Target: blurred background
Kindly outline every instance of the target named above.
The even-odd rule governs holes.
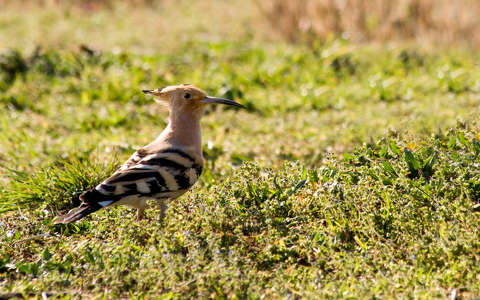
[[[0,0],[0,48],[22,48],[28,51],[39,45],[68,48],[86,42],[95,47],[112,49],[118,47],[141,51],[169,49],[187,41],[243,40],[266,41],[310,44],[316,41],[324,41],[337,37],[356,42],[373,42],[378,43],[406,41],[429,45],[436,44],[475,47],[479,46],[480,2],[473,0],[327,0],[307,0],[297,1],[275,0],[206,0],[202,1],[176,0],[135,0],[125,1],[103,0],[70,1],[52,0],[36,1]]]

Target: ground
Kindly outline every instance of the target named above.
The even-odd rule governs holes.
[[[13,43],[0,54],[0,107],[5,113],[0,115],[0,291],[40,296],[42,291],[65,299],[82,295],[90,297],[169,298],[335,298],[472,298],[479,295],[480,225],[480,75],[477,51],[457,48],[429,48],[406,44],[392,46],[358,45],[339,39],[307,45],[289,45],[251,37],[247,31],[236,41],[217,31],[218,39],[190,40],[186,38],[154,52],[149,45],[112,37],[97,47],[83,42],[85,31],[71,37],[67,46],[58,43],[67,31],[63,30],[36,50],[32,45],[22,48],[27,20],[13,15],[2,18]],[[202,121],[206,168],[194,190],[170,204],[166,218],[161,222],[155,205],[146,211],[146,220],[136,221],[133,209],[117,208],[101,211],[76,224],[52,226],[54,217],[78,204],[78,195],[109,174],[138,147],[152,141],[166,125],[167,110],[142,94],[142,89],[189,82],[206,90],[210,95],[234,99],[247,106],[247,111],[213,106]],[[30,21],[52,29],[54,23],[84,25],[85,16],[53,14],[51,23],[39,21],[49,12],[33,12]],[[105,16],[97,15],[97,23],[106,24]],[[114,48],[115,41],[125,42]]]

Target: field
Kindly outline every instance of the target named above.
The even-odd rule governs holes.
[[[122,19],[129,7],[89,12],[73,9],[27,7],[28,18],[12,3],[0,16],[0,132],[0,296],[76,298],[82,297],[151,299],[204,298],[227,299],[354,299],[363,298],[468,299],[480,297],[480,74],[478,50],[462,47],[431,47],[404,42],[393,44],[357,44],[341,38],[321,42],[289,44],[269,38],[267,28],[253,36],[248,7],[240,7],[234,18],[230,1],[209,1],[225,6],[226,15],[212,14],[212,22],[200,20],[172,27],[170,36],[168,22],[189,15],[203,4],[191,7],[183,0],[182,12],[173,12],[160,21],[154,19],[155,12],[143,7]],[[142,94],[141,89],[154,88],[181,83],[192,83],[206,90],[210,95],[234,99],[247,106],[247,111],[213,106],[202,120],[205,170],[194,189],[170,204],[166,218],[162,222],[154,204],[146,212],[147,220],[135,221],[135,211],[123,207],[104,210],[72,225],[52,225],[53,218],[78,204],[78,196],[115,170],[134,150],[154,139],[166,125],[167,110]],[[142,18],[166,36],[164,40],[154,35],[155,29],[129,26]]]

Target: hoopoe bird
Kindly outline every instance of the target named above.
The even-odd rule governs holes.
[[[143,90],[144,93],[155,96],[158,102],[166,103],[169,109],[169,121],[167,126],[159,136],[151,143],[139,149],[112,175],[99,184],[94,189],[84,192],[80,197],[81,202],[80,206],[55,220],[54,224],[67,224],[81,219],[90,214],[106,207],[118,205],[126,205],[137,209],[137,220],[142,219],[147,199],[159,200],[161,219],[165,216],[166,208],[166,201],[175,199],[185,193],[196,183],[203,169],[203,163],[200,122],[205,106],[211,103],[218,103],[246,108],[239,103],[232,100],[208,96],[201,89],[189,84],[183,84],[152,90]]]

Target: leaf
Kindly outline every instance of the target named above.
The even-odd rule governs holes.
[[[169,300],[174,298],[175,297],[175,293],[171,292],[167,293],[166,293],[162,295],[158,298],[156,299],[163,300]]]
[[[317,243],[321,242],[324,238],[324,237],[321,232],[316,232],[313,237],[313,242]]]
[[[50,259],[52,256],[50,252],[49,253],[49,249],[50,248],[46,247],[43,252],[42,255],[42,259],[45,261],[51,260]]]
[[[318,182],[319,180],[318,172],[314,169],[312,169],[308,171],[308,176],[311,182]]]
[[[432,168],[437,156],[437,155],[435,152],[426,160],[422,169],[424,170],[427,169],[432,169]]]
[[[239,166],[240,165],[245,161],[253,161],[253,158],[246,155],[235,153],[233,153],[230,158],[231,158],[232,164],[235,165]]]
[[[457,133],[457,138],[461,144],[462,144],[466,147],[468,148],[469,147],[469,143],[468,140],[467,140],[462,132],[458,132],[460,133]]]
[[[385,171],[389,176],[390,174],[390,178],[397,178],[398,176],[398,175],[392,165],[387,161],[383,161],[384,172]]]
[[[26,273],[24,274],[29,274],[30,272],[30,268],[29,264],[24,262],[25,261],[21,261],[17,263],[16,266],[19,272]]]
[[[348,153],[344,153],[346,154],[343,154],[343,159],[345,163],[349,163],[355,159],[355,156],[352,155]]]
[[[418,176],[418,170],[422,169],[421,168],[420,162],[416,159],[413,153],[411,152],[406,148],[404,150],[405,156],[405,160],[407,163],[410,173],[410,178],[414,178]]]
[[[382,146],[382,147],[379,153],[379,156],[383,158],[387,157],[388,153],[388,148],[386,146]]]
[[[305,184],[307,180],[305,179],[300,181],[299,181],[295,187],[290,190],[287,194],[289,196],[290,196],[296,192],[305,185]]]
[[[437,154],[434,152],[425,162],[422,168],[422,173],[424,177],[428,179],[434,174],[433,165],[434,164],[436,160]]]
[[[480,142],[479,142],[474,138],[473,137],[472,141],[474,153],[476,156],[480,154]]]
[[[377,175],[371,170],[370,170],[366,172],[368,173],[367,174],[373,178],[374,180],[378,181],[379,179]]]
[[[416,170],[420,169],[420,165],[419,161],[415,158],[414,154],[406,148],[404,150],[405,156],[405,160],[411,169]]]
[[[278,183],[278,177],[277,174],[274,178],[274,184],[276,188],[280,193],[280,194],[284,192],[283,191],[281,187]]]
[[[390,142],[389,145],[390,150],[395,154],[398,156],[401,156],[402,153],[400,149],[394,142]]]
[[[393,183],[394,182],[390,179],[392,178],[389,178],[383,175],[380,175],[382,180],[382,183],[385,185],[392,185]]]
[[[450,137],[449,141],[447,146],[448,146],[449,149],[454,149],[456,145],[456,139],[453,135],[452,137]]]
[[[95,259],[93,255],[90,251],[86,250],[88,251],[85,251],[85,256],[87,260],[90,264],[95,265]]]
[[[367,250],[367,246],[366,243],[365,243],[356,235],[353,237],[356,243],[361,247],[363,251],[366,251]]]

